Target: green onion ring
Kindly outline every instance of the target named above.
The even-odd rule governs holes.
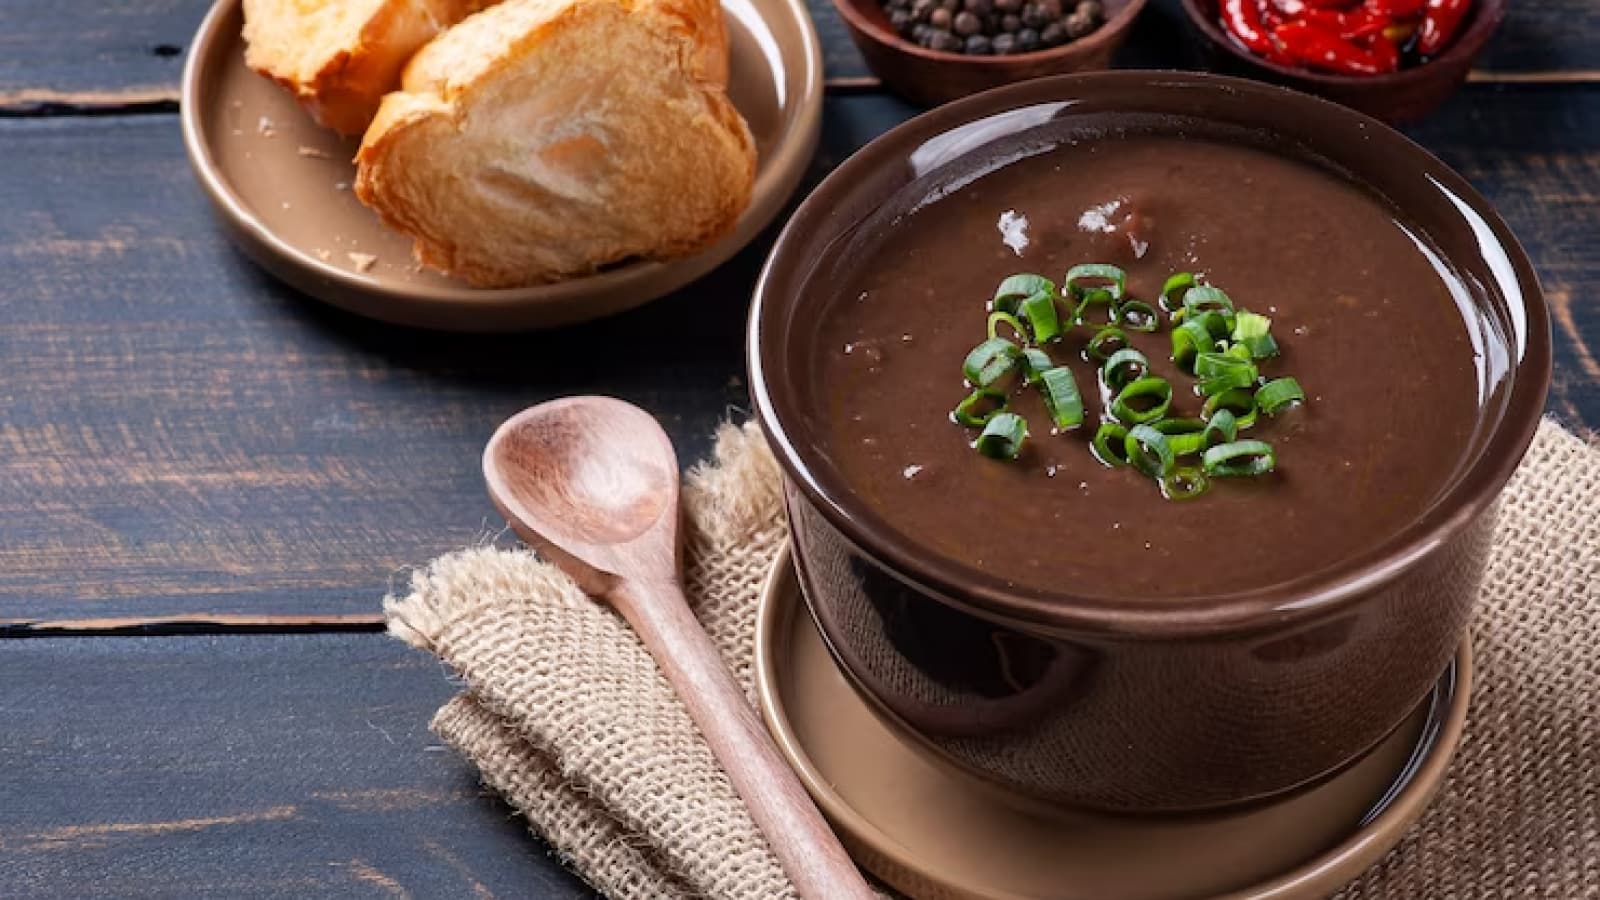
[[[1165,311],[1172,313],[1182,309],[1181,293],[1196,285],[1196,278],[1193,273],[1185,272],[1179,272],[1170,276],[1163,285],[1159,299],[1160,306]]]
[[[1178,418],[1161,419],[1151,425],[1167,437],[1174,456],[1184,456],[1202,451],[1205,447],[1204,435],[1208,423],[1200,419]]]
[[[1021,350],[1017,345],[1003,338],[992,338],[980,344],[970,351],[963,364],[963,372],[968,382],[976,388],[988,388],[1012,371],[1021,357]]]
[[[1160,324],[1158,313],[1151,305],[1139,300],[1127,300],[1115,309],[1114,316],[1115,320],[1128,330],[1142,332],[1155,332]]]
[[[1180,501],[1194,499],[1206,493],[1209,488],[1209,481],[1201,469],[1193,467],[1180,467],[1174,469],[1159,480],[1162,492],[1167,499]]]
[[[1070,294],[1081,296],[1093,286],[1078,285],[1081,279],[1103,279],[1111,282],[1109,288],[1110,300],[1114,302],[1121,299],[1125,291],[1126,277],[1125,272],[1118,267],[1106,264],[1080,264],[1069,269],[1063,280],[1063,289]]]
[[[1148,358],[1140,351],[1129,347],[1117,351],[1110,355],[1101,367],[1101,376],[1108,387],[1114,392],[1119,391],[1129,383],[1144,377],[1150,370]]]
[[[1043,373],[1041,386],[1046,407],[1056,428],[1063,431],[1078,428],[1084,422],[1084,407],[1075,380],[1070,369],[1064,366],[1050,369]]]
[[[1237,430],[1244,430],[1253,426],[1258,418],[1254,392],[1244,389],[1234,389],[1208,397],[1202,406],[1202,418],[1210,420],[1223,410],[1229,411],[1235,417]]]
[[[1268,382],[1257,391],[1255,399],[1258,409],[1271,417],[1292,405],[1306,400],[1306,395],[1296,380],[1291,377],[1283,377]]]
[[[1026,421],[1019,415],[1008,412],[1001,412],[992,417],[972,445],[981,454],[991,458],[1008,460],[1017,458],[1028,433]]]
[[[1044,344],[1061,336],[1062,330],[1058,311],[1053,293],[1039,293],[1030,297],[1021,304],[1021,311],[1030,325],[1035,343]]]
[[[1154,428],[1141,424],[1132,428],[1124,438],[1126,456],[1133,467],[1144,474],[1159,479],[1171,471],[1174,463],[1174,455],[1170,447],[1166,436]]]
[[[1209,352],[1198,354],[1195,361],[1195,374],[1199,379],[1198,390],[1201,395],[1208,397],[1230,390],[1251,387],[1260,375],[1254,363],[1228,353]]]
[[[1125,441],[1128,433],[1127,427],[1117,423],[1109,422],[1101,424],[1094,437],[1092,443],[1092,453],[1104,465],[1112,468],[1129,465],[1129,460],[1126,455]]]
[[[1163,378],[1147,377],[1133,381],[1122,388],[1112,401],[1110,408],[1111,413],[1117,420],[1130,425],[1144,424],[1161,419],[1169,409],[1172,397],[1172,386]],[[1134,407],[1133,401],[1154,398],[1154,405],[1142,411]]]
[[[1265,359],[1278,354],[1278,345],[1270,333],[1271,318],[1240,309],[1236,315],[1231,331],[1232,340],[1238,345],[1242,345],[1253,359]]]
[[[1129,348],[1129,338],[1124,330],[1116,326],[1106,326],[1099,331],[1086,343],[1085,352],[1090,360],[1102,364],[1109,359],[1110,355],[1118,350]],[[1114,348],[1107,345],[1114,342],[1118,343]]]
[[[1218,444],[1233,442],[1237,438],[1238,420],[1232,411],[1226,408],[1218,408],[1211,415],[1210,419],[1204,423],[1199,450],[1207,449]]]
[[[1026,384],[1033,385],[1039,383],[1045,371],[1056,367],[1052,359],[1042,350],[1035,348],[1027,348],[1022,351],[1021,365]]]
[[[1182,372],[1193,375],[1195,360],[1199,353],[1208,352],[1216,345],[1214,339],[1203,321],[1194,320],[1181,322],[1171,333],[1172,359]]]
[[[951,420],[956,424],[968,427],[979,427],[988,423],[995,415],[1007,411],[1008,403],[1004,393],[979,388],[962,401],[950,414]],[[979,407],[985,404],[993,404],[992,408],[980,412]]]
[[[1183,305],[1188,317],[1192,317],[1203,311],[1234,311],[1234,305],[1230,297],[1223,291],[1213,286],[1198,284],[1187,289],[1183,296]]]
[[[1278,355],[1280,351],[1277,341],[1269,334],[1259,336],[1244,338],[1239,345],[1246,347],[1253,359],[1266,359]]]
[[[999,327],[1003,325],[1011,327],[1015,333],[1015,338],[1009,340],[1025,343],[1029,340],[1029,333],[1021,320],[1011,313],[1000,311],[994,311],[988,316],[987,331],[990,339],[1003,338],[998,332]]]
[[[1215,477],[1254,477],[1272,472],[1275,467],[1275,452],[1270,444],[1257,440],[1245,440],[1226,443],[1207,449],[1203,455],[1202,460],[1205,474]]]
[[[993,308],[1000,311],[1015,313],[1019,305],[1023,300],[1040,293],[1055,294],[1056,286],[1048,279],[1036,274],[1023,273],[1012,275],[1003,280],[997,289],[993,299]]]

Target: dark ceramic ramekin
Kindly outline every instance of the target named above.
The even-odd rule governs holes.
[[[1359,757],[1397,726],[1425,696],[1462,641],[1491,536],[1494,502],[1533,438],[1550,378],[1548,311],[1527,257],[1490,205],[1443,163],[1378,121],[1322,100],[1253,82],[1200,74],[1119,72],[1041,79],[988,92],[927,113],[880,137],[836,169],[798,210],[778,241],[755,292],[749,342],[752,401],[783,469],[799,574],[809,606],[842,670],[892,725],[948,762],[1037,803],[1136,812],[1197,810],[1263,799],[1315,781]],[[892,227],[893,216],[984,165],[1066,137],[1090,138],[1121,121],[1268,143],[1280,152],[1308,157],[1369,187],[1458,275],[1480,352],[1482,415],[1463,462],[1447,488],[1404,529],[1368,552],[1274,588],[1164,606],[1017,590],[955,558],[934,555],[893,528],[839,475],[808,397],[814,383],[803,337],[829,299],[826,285],[808,284],[862,228]]]

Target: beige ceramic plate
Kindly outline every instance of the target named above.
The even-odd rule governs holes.
[[[240,0],[219,0],[199,28],[184,71],[181,108],[185,144],[194,168],[234,240],[252,258],[297,289],[356,313],[391,322],[448,330],[483,331],[554,327],[617,313],[668,293],[712,270],[755,237],[775,217],[800,182],[815,149],[820,129],[822,76],[819,42],[802,0],[723,0],[731,46],[731,97],[752,128],[760,158],[752,202],[729,237],[702,254],[668,263],[632,263],[589,277],[537,288],[478,290],[414,265],[408,239],[388,229],[349,192],[357,140],[345,140],[315,125],[284,92],[244,67]],[[360,261],[375,257],[364,272]]]
[[[1355,877],[1394,846],[1431,800],[1459,743],[1466,715],[1471,673],[1470,652],[1465,643],[1428,702],[1374,752],[1324,784],[1279,801],[1237,812],[1182,818],[1128,818],[1090,814],[1034,815],[1007,804],[897,739],[867,707],[837,669],[804,607],[786,550],[767,579],[757,622],[757,680],[763,716],[788,759],[860,864],[913,898],[1142,900],[1223,896],[1240,900],[1284,900],[1325,896]]]

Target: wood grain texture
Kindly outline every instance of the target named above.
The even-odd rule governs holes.
[[[209,5],[209,0],[126,0],[108,5],[54,0],[9,0],[0,6],[0,112],[145,107],[176,102],[182,53]],[[1538,3],[1514,3],[1508,20],[1480,63],[1478,78],[1600,81],[1600,7],[1589,0],[1544,0]],[[1136,36],[1117,58],[1117,65],[1169,67],[1187,63],[1183,45],[1187,27],[1175,0],[1155,0],[1140,22]],[[823,44],[826,74],[844,89],[861,89],[870,75],[828,0],[807,0]]]
[[[696,287],[628,315],[555,334],[489,338],[434,335],[383,327],[332,312],[272,282],[230,249],[192,181],[170,116],[0,121],[0,204],[14,212],[0,219],[0,355],[8,375],[0,385],[0,623],[59,620],[371,614],[391,574],[501,528],[481,486],[477,460],[484,441],[503,418],[534,402],[576,392],[616,393],[661,416],[685,463],[701,455],[714,423],[744,402],[742,343],[746,300],[767,242],[763,239]],[[1600,427],[1600,308],[1586,300],[1600,294],[1600,146],[1600,89],[1473,87],[1413,133],[1490,195],[1525,242],[1557,307],[1557,375],[1552,407],[1573,420]],[[818,173],[912,112],[893,97],[830,97]]]
[[[481,788],[471,767],[427,732],[426,722],[453,690],[434,659],[377,634],[286,637],[69,638],[0,642],[0,798],[0,893],[15,900],[39,897],[350,897],[575,898],[593,896],[528,836],[521,820]]]

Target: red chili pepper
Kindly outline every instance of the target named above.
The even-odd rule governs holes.
[[[1427,0],[1427,6],[1421,27],[1417,51],[1424,56],[1433,56],[1445,47],[1456,34],[1471,4],[1471,0]]]
[[[1399,48],[1381,34],[1376,34],[1365,40],[1362,44],[1384,72],[1393,72],[1399,70],[1401,59]]]
[[[1290,55],[1307,66],[1340,74],[1357,75],[1375,75],[1385,71],[1378,59],[1363,49],[1307,22],[1291,22],[1274,29],[1274,35]]]
[[[1372,13],[1364,9],[1345,12],[1312,9],[1306,11],[1302,20],[1323,30],[1332,33],[1345,40],[1355,40],[1379,33],[1393,23],[1387,17]]]
[[[1287,20],[1299,19],[1307,10],[1305,0],[1269,0],[1269,10],[1276,12]]]
[[[1394,20],[1403,20],[1410,19],[1420,16],[1425,8],[1426,0],[1364,0],[1363,5],[1364,9],[1375,14],[1389,17]]]
[[[1358,5],[1361,0],[1304,0],[1305,4],[1309,7],[1317,9],[1347,9]]]
[[[1292,63],[1275,41],[1263,21],[1263,9],[1261,0],[1223,0],[1221,7],[1223,24],[1248,49],[1258,55],[1279,63]]]

